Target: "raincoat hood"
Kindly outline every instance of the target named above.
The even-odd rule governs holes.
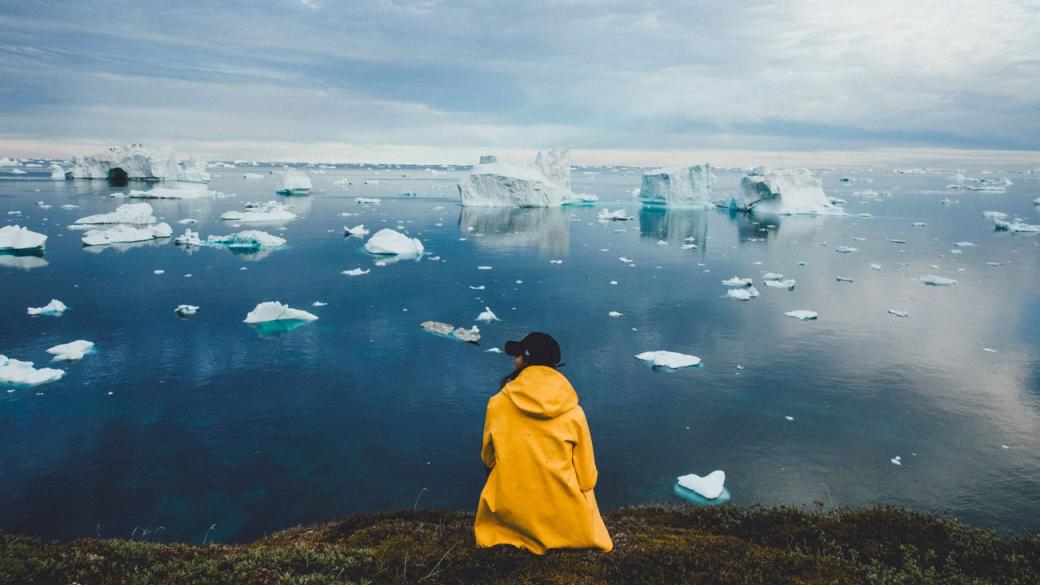
[[[578,396],[568,380],[555,369],[544,366],[528,366],[513,380],[503,387],[502,392],[519,410],[532,417],[543,419],[554,418],[571,410],[578,405]]]

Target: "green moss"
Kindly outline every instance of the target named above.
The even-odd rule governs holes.
[[[327,523],[290,529],[244,546],[203,546],[90,539],[53,543],[0,533],[0,583],[157,584],[251,584],[474,583],[639,584],[643,583],[940,584],[1034,584],[1040,581],[1040,539],[1032,535],[1015,536],[966,526],[947,518],[887,507],[829,513],[788,507],[768,508],[646,506],[615,511],[605,518],[616,545],[614,552],[560,551],[539,558],[507,547],[480,550],[473,547],[472,514],[454,511],[412,511],[354,516]]]

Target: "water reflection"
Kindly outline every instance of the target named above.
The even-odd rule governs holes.
[[[778,234],[781,222],[779,216],[770,214],[766,215],[758,215],[730,209],[725,212],[737,227],[738,241],[743,242],[767,241],[770,237],[774,237]]]
[[[706,242],[709,210],[697,209],[671,209],[660,207],[650,207],[644,206],[639,213],[639,225],[641,237],[667,241],[671,244],[679,246],[685,243],[694,243],[703,250]]]
[[[461,207],[459,226],[461,231],[471,234],[476,244],[507,248],[533,247],[546,254],[559,255],[565,254],[569,249],[568,223],[561,208],[515,208],[493,207]]]
[[[29,270],[48,266],[48,261],[44,259],[42,250],[35,250],[30,252],[0,252],[0,267],[11,268],[15,268],[25,270]]]
[[[123,253],[136,248],[154,247],[164,245],[170,243],[170,238],[161,238],[137,242],[107,244],[105,245],[83,246],[83,251],[95,254],[100,254],[109,249],[119,253]]]

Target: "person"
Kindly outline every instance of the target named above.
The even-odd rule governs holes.
[[[598,477],[590,432],[584,411],[578,404],[578,396],[566,377],[558,371],[561,355],[559,344],[548,334],[533,331],[519,341],[508,341],[504,351],[514,358],[514,371],[503,379],[500,391],[488,400],[481,457],[489,473],[479,501],[474,528],[477,547],[510,545],[541,555],[552,549],[578,549],[595,548],[610,552],[613,543],[600,514],[593,490]]]

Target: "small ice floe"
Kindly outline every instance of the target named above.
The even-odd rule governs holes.
[[[202,246],[203,243],[198,233],[186,227],[184,234],[181,235],[174,238],[174,244],[180,246],[195,247]]]
[[[420,324],[421,329],[433,334],[468,343],[477,344],[480,338],[480,333],[478,327],[474,326],[470,329],[466,329],[462,327],[455,327],[447,323],[432,321],[427,321]]]
[[[788,317],[794,318],[800,320],[816,320],[818,317],[818,313],[813,311],[805,310],[795,310],[793,311],[785,312],[784,315]]]
[[[481,270],[485,271],[494,269],[492,268],[494,267],[487,265],[478,265],[476,270]]]
[[[41,200],[36,202],[37,207],[44,210],[52,209],[52,205],[48,204],[44,201]]]
[[[551,259],[549,262],[552,264],[556,265],[560,265],[564,262],[563,261],[562,259]]]
[[[694,243],[684,243],[680,246],[682,250],[698,249],[698,245]]]
[[[485,306],[485,309],[477,316],[476,321],[489,323],[495,321],[501,321],[489,307]]]
[[[48,304],[42,307],[31,307],[27,308],[27,314],[34,316],[41,316],[60,317],[68,308],[64,303],[56,299],[52,299]]]
[[[87,216],[76,220],[73,225],[83,227],[98,225],[118,224],[141,225],[149,225],[157,223],[152,206],[147,203],[129,203],[121,205],[113,212]]]
[[[837,197],[832,196],[828,198],[832,205],[843,205],[847,203],[848,202],[844,199]]]
[[[359,197],[355,197],[355,204],[380,204],[382,199],[377,198]],[[366,180],[366,184],[368,183]]]
[[[383,228],[371,237],[364,245],[366,251],[371,254],[382,255],[394,255],[405,258],[418,257],[423,256],[424,248],[422,242],[414,238],[410,238],[404,234],[389,228]]]
[[[76,361],[80,360],[88,353],[92,352],[95,346],[93,342],[82,340],[78,340],[67,343],[54,346],[45,351],[55,356],[53,359],[57,361]]]
[[[56,381],[62,378],[66,374],[64,370],[49,368],[35,368],[32,362],[13,359],[0,354],[0,383],[31,386]]]
[[[43,250],[47,239],[46,235],[38,233],[17,225],[7,225],[0,228],[0,252],[17,252]]]
[[[724,488],[725,478],[725,473],[721,470],[716,470],[703,477],[695,474],[684,475],[677,478],[677,486],[695,493],[708,500],[715,500],[720,498],[725,494],[728,500],[728,494]]]
[[[157,269],[153,270],[153,272],[154,275],[163,275],[165,272],[165,270],[161,269]]]
[[[668,351],[659,350],[640,353],[635,356],[639,360],[649,363],[652,367],[657,368],[678,369],[688,367],[695,367],[700,366],[702,361],[699,357],[691,355]]]
[[[975,247],[975,243],[968,241],[962,241],[960,242],[956,242],[954,245],[961,248],[974,247]]]
[[[948,205],[953,204],[958,202],[947,198],[942,199],[938,202],[943,205]]]
[[[918,277],[918,280],[927,285],[934,286],[951,286],[957,284],[957,280],[945,277],[929,274]]]
[[[993,348],[983,347],[983,351],[989,353],[998,353],[998,350],[997,350]]]
[[[344,230],[347,235],[357,237],[362,237],[367,235],[371,232],[362,224],[361,224],[353,227],[344,226]]]
[[[784,417],[786,421],[794,421],[794,417],[789,415]]]
[[[873,270],[880,270],[882,269],[882,265],[877,263],[871,263],[869,267]]]
[[[901,466],[901,456],[896,456],[890,459],[891,463],[898,466]]]
[[[1012,221],[994,220],[995,229],[1003,231],[1010,231],[1016,233],[1036,233],[1040,232],[1040,225],[1034,225],[1025,223],[1021,221]]]
[[[312,304],[313,307],[323,307],[328,305],[328,303],[327,302],[319,301],[314,301]]]
[[[70,204],[64,204],[59,207],[62,209],[67,210],[71,210],[78,209],[80,205]]]
[[[1037,198],[1033,200],[1033,204],[1036,205],[1040,205],[1040,197],[1037,197]]]
[[[998,267],[1002,265],[1002,263],[1001,262],[989,261],[985,264],[989,266]]]
[[[634,260],[633,260],[623,256],[618,258],[619,261],[626,264],[630,264],[634,262]]]
[[[1008,215],[1006,213],[998,211],[983,211],[983,217],[987,219],[994,220],[1002,220],[1007,219]]]
[[[192,225],[197,224],[197,220],[193,218],[187,218],[179,220],[178,219],[177,223],[183,225]]]
[[[174,187],[153,187],[148,190],[131,190],[126,196],[135,199],[199,199],[208,198],[214,196],[216,192],[208,189],[207,185],[199,183],[181,183]]]
[[[766,281],[775,280],[784,280],[784,275],[779,273],[767,272],[762,275],[762,279]]]
[[[494,347],[484,351],[487,353],[494,353],[499,354],[503,353],[502,349],[495,347]]]
[[[845,254],[858,252],[858,249],[854,247],[844,246],[840,246],[834,249],[836,252]]]
[[[225,246],[233,251],[252,251],[264,249],[274,249],[287,244],[285,239],[261,230],[245,230],[240,232],[222,236],[210,235],[205,242],[209,245]]]
[[[368,269],[363,269],[359,267],[358,268],[347,270],[342,271],[341,274],[352,277],[360,276],[361,275],[367,274],[372,270]]]
[[[158,223],[160,224],[137,227],[121,223],[106,229],[92,229],[87,231],[81,239],[85,246],[98,246],[122,243],[129,243],[147,241],[171,237],[173,232],[168,223]]]
[[[853,283],[854,281],[852,278],[843,276],[837,276],[835,280],[838,282],[849,283]]]
[[[927,223],[925,222],[913,222],[912,225],[912,227],[927,227]]]
[[[486,285],[477,285],[479,286],[468,285],[468,288],[472,290],[478,291],[482,291],[486,289]]]
[[[908,243],[908,241],[904,239],[894,238],[886,238],[886,241],[896,244],[904,244]]]
[[[219,218],[224,221],[247,222],[282,222],[296,219],[297,215],[289,210],[289,206],[278,201],[266,201],[268,202],[251,203],[247,203],[245,211],[229,211],[222,214]]]
[[[10,174],[13,174],[17,175],[28,174],[24,171],[20,169],[14,169],[10,171],[9,170]]]
[[[178,316],[182,317],[186,317],[195,315],[199,309],[199,306],[192,305],[188,304],[182,304],[175,307],[175,312]]]
[[[888,309],[888,314],[898,317],[903,318],[908,318],[910,315],[908,311],[902,310],[892,309]]]
[[[614,286],[618,285],[618,281],[614,280],[611,280],[610,282],[609,280],[609,284]]]
[[[666,246],[670,244],[667,241],[663,240],[658,240],[656,244],[660,246]]]
[[[798,282],[794,279],[784,279],[780,280],[766,280],[764,284],[768,287],[777,288],[784,288],[788,290],[793,290]]]
[[[249,312],[243,322],[249,324],[257,324],[276,321],[297,321],[310,322],[318,319],[317,316],[305,311],[292,308],[277,301],[260,302],[253,310]]]
[[[752,286],[753,282],[751,278],[744,278],[735,276],[728,279],[720,281],[724,286],[731,287],[748,287]]]
[[[623,316],[623,314],[617,311],[609,311],[607,316],[614,318],[618,318]]]
[[[613,211],[605,208],[600,210],[597,216],[597,221],[604,223],[611,221],[625,221],[632,220],[635,218],[627,216],[627,211],[624,209],[620,209]]]
[[[759,296],[759,291],[753,286],[749,286],[746,288],[732,288],[727,290],[726,297],[742,301],[748,301]]]

